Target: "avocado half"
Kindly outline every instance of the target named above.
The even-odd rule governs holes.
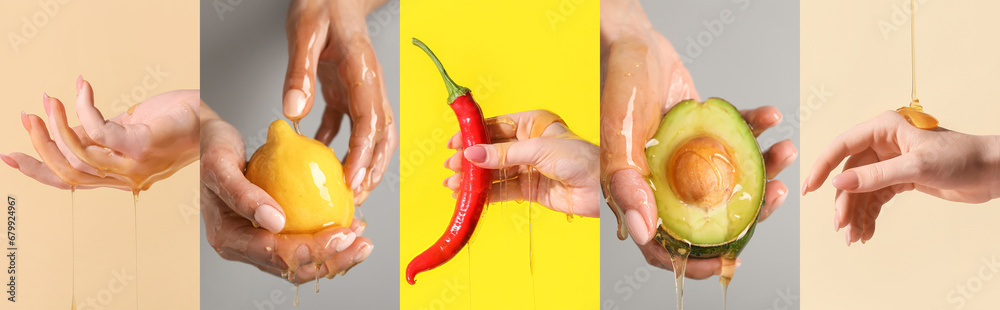
[[[647,142],[645,153],[651,173],[648,179],[655,196],[659,219],[657,232],[653,238],[673,254],[700,258],[723,257],[734,260],[752,237],[762,205],[766,180],[763,158],[752,131],[737,109],[723,99],[711,98],[703,102],[688,100],[677,104],[666,114],[653,138]],[[689,245],[691,254],[684,253]]]

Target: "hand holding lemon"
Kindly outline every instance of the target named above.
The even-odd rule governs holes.
[[[223,258],[248,263],[277,276],[291,269],[296,271],[290,276],[292,282],[302,283],[344,271],[367,258],[373,247],[370,239],[359,236],[365,228],[359,221],[353,221],[352,197],[343,180],[342,168],[331,150],[315,140],[296,135],[286,124],[273,124],[269,134],[268,143],[259,150],[259,158],[273,158],[256,164],[246,164],[242,135],[231,125],[223,120],[206,105],[202,107],[202,191],[202,214],[205,221],[208,241]],[[310,161],[315,163],[316,170],[307,162],[300,168],[285,167],[279,162],[283,158],[289,161]],[[316,197],[297,197],[297,191],[315,193]],[[326,183],[329,199],[325,199],[319,185]],[[248,175],[258,179],[259,185],[255,185],[244,174],[244,166]],[[322,174],[325,180],[318,183],[313,173]],[[273,186],[285,190],[265,190]],[[304,173],[308,173],[308,178],[298,178]],[[264,172],[264,167],[269,167],[270,172]],[[309,141],[284,138],[301,138]]]

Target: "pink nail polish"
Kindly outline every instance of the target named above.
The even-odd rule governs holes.
[[[43,93],[43,106],[45,111],[47,115],[50,114],[51,114],[51,109],[49,101],[49,95],[48,97],[46,93]]]
[[[1,160],[9,166],[15,169],[19,170],[19,166],[15,160],[4,154],[0,154],[0,160]]]
[[[24,111],[21,111],[21,118],[22,124],[25,129],[29,131],[31,130],[31,127],[29,119],[27,115]]]
[[[78,80],[77,78],[76,85],[77,93],[79,93],[82,89],[83,83],[82,74],[80,75],[78,75]]]

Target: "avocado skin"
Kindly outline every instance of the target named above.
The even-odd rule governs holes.
[[[745,232],[733,240],[716,244],[692,244],[682,240],[668,232],[661,226],[657,226],[657,230],[653,239],[673,255],[683,255],[678,251],[690,245],[690,251],[689,258],[713,258],[722,256],[727,259],[736,259],[748,243],[752,237],[756,227],[764,201],[762,198],[753,219],[746,229]],[[739,115],[739,111],[727,101],[720,98],[712,97],[704,102],[723,103],[730,109]],[[697,103],[697,101],[691,100],[685,100],[677,105]],[[754,140],[758,153],[761,150]],[[744,124],[749,130],[749,125],[745,123]],[[760,164],[763,166],[763,160]]]
[[[691,244],[689,258],[712,258],[722,256],[728,259],[735,259],[741,252],[748,243],[754,233],[757,222],[756,217],[747,230],[745,234],[731,242],[714,245],[699,245]],[[686,242],[679,240],[666,231],[662,227],[658,227],[653,239],[673,255],[677,256],[682,255],[677,251],[687,246]],[[756,216],[759,218],[759,211]]]

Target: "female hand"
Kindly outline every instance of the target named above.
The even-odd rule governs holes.
[[[249,182],[243,174],[246,163],[242,136],[233,126],[223,120],[206,105],[201,105],[201,151],[201,208],[206,227],[206,235],[211,246],[225,259],[244,262],[253,265],[266,272],[280,276],[292,266],[300,266],[291,276],[290,281],[302,283],[324,276],[328,277],[348,269],[367,258],[373,248],[370,239],[360,236],[365,228],[360,221],[354,220],[350,228],[332,228],[313,234],[291,235],[274,235],[283,229],[285,222],[284,212],[274,199],[259,187]],[[278,253],[288,253],[294,250],[295,257],[286,262]],[[311,247],[306,244],[318,244],[324,247]],[[317,268],[316,262],[323,262]]]
[[[456,197],[460,188],[462,158],[466,158],[479,167],[493,170],[494,183],[491,188],[489,202],[526,200],[543,205],[553,210],[571,215],[599,217],[598,147],[574,134],[556,114],[545,110],[536,110],[494,117],[486,120],[492,144],[481,144],[462,150],[461,133],[456,133],[448,143],[448,148],[459,150],[445,162],[445,166],[457,173],[444,180],[444,185],[451,189]]]
[[[60,189],[106,187],[136,191],[148,189],[152,184],[171,175],[198,158],[198,107],[200,96],[198,90],[179,90],[156,95],[133,107],[126,112],[107,121],[94,105],[93,90],[89,82],[83,80],[81,75],[77,80],[76,111],[82,125],[69,128],[65,108],[59,99],[43,95],[43,104],[48,120],[48,125],[39,116],[21,113],[21,121],[42,161],[22,153],[14,153],[0,156],[5,163],[37,181]]]
[[[323,86],[322,91],[326,106],[319,129],[314,138],[328,145],[339,131],[344,114],[351,120],[351,133],[344,171],[354,195],[356,205],[360,205],[366,198],[368,194],[380,181],[398,143],[393,113],[386,94],[381,66],[377,59],[368,35],[365,17],[370,11],[378,7],[384,0],[365,1],[347,0],[299,0],[291,2],[286,23],[289,53],[289,60],[283,92],[283,114],[294,122],[306,116],[311,110],[315,97],[317,76]]]
[[[1000,136],[973,136],[941,128],[922,130],[911,125],[895,111],[887,111],[873,119],[855,126],[834,139],[826,148],[814,164],[802,187],[802,195],[819,188],[843,159],[848,158],[842,173],[833,178],[832,183],[836,188],[834,224],[836,231],[846,227],[845,236],[847,244],[859,241],[863,243],[871,239],[875,230],[875,221],[879,214],[882,206],[897,194],[914,189],[947,200],[970,203],[981,203],[1000,197]]]
[[[645,144],[655,133],[664,114],[681,101],[688,99],[700,100],[689,73],[677,53],[666,39],[653,29],[638,1],[602,1],[601,16],[602,97],[601,104],[601,181],[604,194],[619,223],[618,237],[623,240],[630,234],[649,264],[672,271],[669,255],[659,244],[650,241],[656,232],[657,210],[652,190],[643,178],[650,173],[645,158]],[[789,139],[775,144],[763,154],[768,179],[772,179],[795,160],[798,151]],[[740,111],[756,135],[778,123],[783,115],[775,108],[768,105],[751,110]],[[765,201],[759,220],[763,221],[783,203],[787,196],[787,187],[780,180],[771,180],[766,184]],[[690,260],[684,276],[696,279],[706,278],[720,271],[721,265],[718,259]]]

